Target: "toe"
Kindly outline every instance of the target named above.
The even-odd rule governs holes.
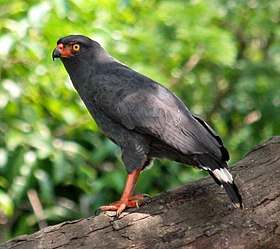
[[[108,205],[104,206],[101,206],[99,209],[102,211],[114,211],[118,210],[118,206],[112,205]]]
[[[139,201],[144,199],[144,196],[142,195],[134,195],[136,196],[132,196],[129,198],[125,198],[120,200],[120,201],[103,206],[102,206],[98,209],[101,211],[116,211],[116,214],[118,218],[122,212],[127,208],[135,208],[135,207],[139,208]]]
[[[116,216],[119,217],[124,210],[125,210],[126,206],[123,202],[123,205],[122,203],[116,212]]]
[[[143,195],[136,195],[132,196],[129,200],[129,201],[133,201],[142,200],[146,197]]]

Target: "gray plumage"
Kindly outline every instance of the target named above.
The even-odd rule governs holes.
[[[61,59],[75,87],[86,106],[100,128],[112,141],[119,145],[122,151],[122,159],[128,172],[147,166],[153,158],[166,158],[207,170],[217,183],[224,187],[235,206],[242,207],[242,201],[238,190],[232,179],[232,177],[226,168],[229,155],[220,138],[205,122],[192,114],[180,99],[167,89],[151,79],[135,71],[108,55],[98,43],[84,36],[71,35],[60,39],[57,43],[66,45],[73,41],[80,44],[81,48],[79,52],[73,52],[74,56]],[[55,50],[53,56],[57,57],[58,51]]]

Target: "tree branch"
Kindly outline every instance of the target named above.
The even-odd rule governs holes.
[[[256,147],[242,160],[235,165],[231,170],[242,193],[246,207],[244,211],[234,209],[224,191],[217,186],[209,177],[204,178],[177,189],[163,193],[145,201],[144,205],[137,209],[130,209],[117,219],[113,216],[114,212],[103,213],[97,216],[74,221],[70,221],[48,227],[30,235],[21,236],[0,245],[0,249],[29,249],[80,248],[84,249],[91,248],[137,248],[141,249],[150,248],[225,248],[229,249],[254,248],[280,248],[280,136],[272,138]]]

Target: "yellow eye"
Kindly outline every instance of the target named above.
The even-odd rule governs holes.
[[[78,52],[80,49],[80,45],[78,44],[74,44],[72,47],[75,52]]]

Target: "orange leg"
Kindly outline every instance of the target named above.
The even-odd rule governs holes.
[[[141,169],[138,169],[128,174],[128,176],[124,190],[120,200],[117,202],[112,203],[105,206],[101,206],[100,209],[102,211],[116,211],[118,216],[123,212],[125,208],[134,207],[138,207],[138,201],[143,199],[145,198],[141,195],[132,196],[138,179],[141,171]]]

